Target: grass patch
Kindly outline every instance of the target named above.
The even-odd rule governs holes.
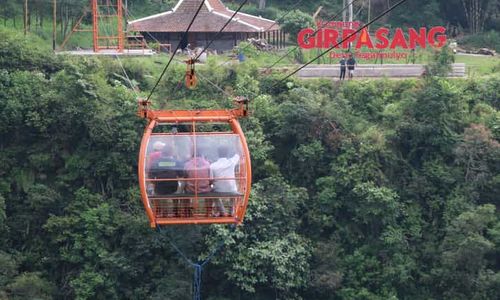
[[[466,63],[466,72],[468,76],[472,76],[485,75],[498,72],[500,71],[500,58],[496,57],[486,56],[480,56],[466,55],[457,54],[455,57],[455,62],[460,63]]]

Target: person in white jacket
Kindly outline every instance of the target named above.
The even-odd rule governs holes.
[[[240,159],[240,155],[236,154],[229,158],[229,150],[227,146],[220,146],[218,149],[218,153],[219,159],[210,165],[210,169],[211,177],[213,180],[213,192],[226,193],[238,193],[236,181],[235,176],[235,167],[238,163]],[[221,214],[224,216],[226,215],[226,210],[221,199],[218,199],[215,204]]]

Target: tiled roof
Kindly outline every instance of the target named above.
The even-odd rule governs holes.
[[[204,4],[189,32],[218,32],[227,21],[233,15],[234,11],[230,10],[224,6],[220,0],[180,0],[175,7],[169,11],[128,22],[128,30],[133,31],[162,32],[184,32],[187,28],[195,13],[200,4],[200,1],[204,1]],[[223,31],[225,32],[256,32],[278,30],[279,26],[275,21],[242,13],[238,13]]]

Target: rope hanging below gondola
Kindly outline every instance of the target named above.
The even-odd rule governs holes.
[[[157,230],[159,233],[164,235],[169,243],[184,260],[186,263],[194,269],[193,280],[192,292],[193,300],[201,300],[201,289],[202,275],[203,267],[210,262],[210,261],[215,255],[218,252],[222,249],[225,244],[225,239],[220,240],[216,247],[210,252],[206,258],[198,262],[194,262],[185,255],[181,250],[174,242],[165,229],[160,226],[157,226]],[[236,227],[235,225],[231,225],[231,233],[235,231]]]

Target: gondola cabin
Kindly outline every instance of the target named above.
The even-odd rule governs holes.
[[[151,110],[147,101],[140,101],[139,115],[149,120],[142,139],[139,156],[138,171],[141,196],[151,227],[178,224],[238,224],[242,222],[246,211],[251,185],[251,167],[249,151],[238,118],[246,116],[246,102],[238,102],[239,108],[227,110]]]

